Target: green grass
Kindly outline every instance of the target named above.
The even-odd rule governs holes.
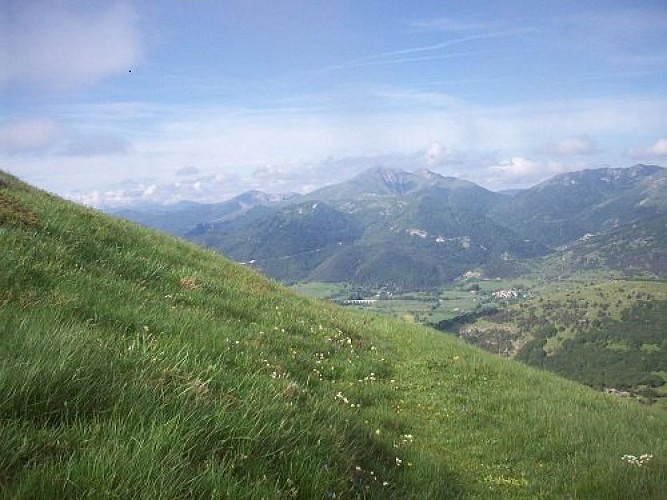
[[[523,365],[488,355],[448,336],[389,318],[345,309],[297,295],[213,253],[37,192],[0,173],[0,224],[0,497],[19,498],[388,498],[592,498],[661,498],[667,478],[666,413],[620,401]],[[654,457],[641,468],[621,459],[622,455],[650,453]]]

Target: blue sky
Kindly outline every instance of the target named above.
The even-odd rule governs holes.
[[[667,164],[667,3],[660,1],[280,1],[132,1],[0,0],[0,167],[36,185],[83,202],[99,206],[143,201],[168,202],[186,199],[215,202],[253,188],[271,192],[304,191],[342,180],[376,165],[411,170],[423,168],[467,179],[492,189],[528,186],[561,172],[604,166],[624,167],[639,162]]]

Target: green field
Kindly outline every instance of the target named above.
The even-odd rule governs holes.
[[[497,302],[492,296],[493,291],[524,286],[525,280],[476,280],[472,282],[457,282],[444,285],[439,290],[425,291],[409,291],[403,292],[394,290],[390,292],[384,289],[376,289],[345,283],[325,283],[315,282],[294,284],[289,288],[303,296],[343,303],[346,307],[385,314],[410,321],[426,324],[431,324],[463,314],[483,305]],[[369,299],[375,301],[367,304],[347,303],[345,299]],[[469,291],[473,283],[478,285],[478,290],[474,292]]]
[[[210,252],[35,191],[0,172],[0,400],[0,498],[22,498],[663,498],[667,475],[667,416],[663,411],[610,397],[554,375],[476,349],[453,337],[383,315],[348,310],[323,301],[304,298]]]

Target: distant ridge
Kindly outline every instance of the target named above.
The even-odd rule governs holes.
[[[667,212],[667,170],[654,165],[637,165],[627,168],[601,168],[561,174],[523,191],[499,204],[491,214],[493,219],[515,228],[526,237],[554,247],[573,241],[588,233],[596,233]]]
[[[232,220],[243,215],[254,208],[272,205],[295,196],[290,194],[284,195],[274,195],[255,190],[251,190],[241,194],[229,200],[223,202],[210,204],[203,204],[191,202],[181,202],[171,205],[160,205],[152,207],[138,207],[110,210],[109,213],[128,219],[146,226],[161,230],[175,235],[182,236],[203,223],[208,224]]]
[[[235,260],[248,263],[270,276],[285,282],[317,280],[415,289],[436,287],[469,271],[480,269],[497,276],[514,274],[524,268],[520,263],[523,259],[544,256],[586,235],[615,230],[625,225],[667,213],[667,170],[658,166],[638,164],[628,168],[604,168],[564,173],[529,188],[507,193],[492,192],[471,182],[441,175],[428,170],[410,171],[373,167],[346,181],[301,195],[274,201],[256,193],[247,194],[248,201],[237,198],[223,204],[206,206],[207,214],[201,209],[171,213],[158,221],[145,216],[125,214],[128,218],[180,235],[217,250]],[[319,214],[310,213],[308,206],[320,206]]]

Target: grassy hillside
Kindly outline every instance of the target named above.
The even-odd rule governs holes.
[[[621,401],[523,365],[488,355],[440,333],[384,318],[356,313],[300,297],[212,253],[34,191],[6,174],[0,174],[0,497],[29,498],[293,498],[453,498],[546,497],[661,498],[667,478],[667,416],[662,412]]]

